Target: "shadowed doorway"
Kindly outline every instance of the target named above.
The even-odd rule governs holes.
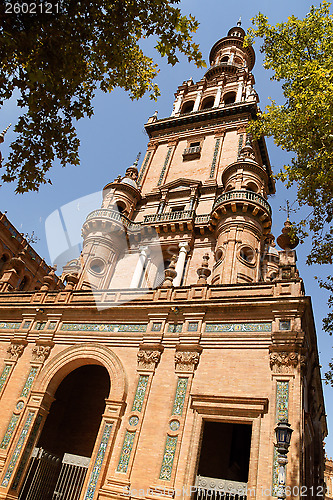
[[[44,426],[30,463],[27,475],[19,496],[20,500],[75,500],[79,497],[97,436],[105,406],[105,399],[109,396],[110,386],[110,381],[108,373],[104,367],[97,365],[85,365],[73,371],[63,379],[55,393],[55,400],[52,404]]]

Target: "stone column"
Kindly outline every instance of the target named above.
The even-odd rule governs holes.
[[[140,283],[141,278],[144,271],[144,267],[147,259],[147,247],[141,247],[140,249],[140,253],[138,261],[131,281],[130,288],[138,288]]]
[[[173,110],[171,114],[171,117],[175,116],[180,110],[181,105],[183,97],[184,91],[182,91],[178,96],[175,102],[174,101],[174,106]]]
[[[193,112],[198,111],[201,99],[202,91],[203,90],[198,90],[195,102],[193,109]]]
[[[219,85],[217,89],[217,92],[215,98],[213,107],[218,107],[220,103],[222,90],[222,85]]]
[[[177,274],[173,281],[173,286],[180,286],[181,281],[183,274],[186,258],[187,252],[189,251],[189,247],[187,243],[185,242],[181,242],[180,244],[179,242],[180,251],[179,249],[179,254],[175,270],[176,270]]]

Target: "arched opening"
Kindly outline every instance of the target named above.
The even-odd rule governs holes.
[[[4,267],[8,260],[8,258],[4,253],[0,259],[0,273],[2,272]]]
[[[60,498],[69,498],[75,500],[79,498],[100,425],[105,406],[105,399],[109,396],[110,386],[110,380],[108,372],[102,365],[85,365],[74,370],[65,377],[58,387],[54,395],[55,400],[52,404],[36,447],[34,451],[29,465],[28,472],[19,496],[19,500],[30,500],[35,499],[52,500],[56,496]],[[72,491],[71,496],[68,491]]]
[[[229,56],[227,55],[225,56],[223,56],[220,61],[220,63],[227,63],[229,59]]]
[[[125,203],[121,201],[117,201],[116,203],[116,207],[119,213],[125,213],[126,205]]]
[[[248,191],[250,191],[256,193],[258,192],[258,187],[255,183],[251,182],[247,184],[246,189]]]
[[[201,110],[208,109],[212,108],[214,104],[214,97],[210,96],[203,99],[201,106]]]
[[[184,103],[182,107],[181,114],[183,114],[188,113],[193,111],[194,103],[194,101],[188,101]]]
[[[236,93],[234,92],[228,92],[223,98],[224,103],[225,105],[229,105],[235,102],[236,97]]]
[[[23,291],[26,287],[28,283],[29,280],[27,276],[24,276],[21,281],[18,287],[19,292],[20,291]]]

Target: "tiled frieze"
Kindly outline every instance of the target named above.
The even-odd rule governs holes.
[[[218,154],[221,140],[221,137],[217,137],[215,143],[213,158],[211,166],[210,174],[210,178],[214,178]]]
[[[63,323],[60,330],[65,331],[85,331],[108,332],[146,332],[147,328],[147,324],[103,324],[99,323],[95,324],[91,323]]]
[[[183,323],[170,323],[168,326],[168,330],[166,330],[170,333],[182,333]]]
[[[12,364],[5,364],[5,365],[1,374],[0,379],[0,394],[6,382],[12,368]]]
[[[0,329],[19,329],[21,322],[0,322]]]
[[[265,323],[261,322],[256,323],[206,323],[205,332],[272,332],[272,323],[270,322]]]
[[[142,180],[148,164],[152,153],[151,149],[150,151],[148,151],[144,162],[141,168],[137,182],[137,183],[139,186]]]
[[[276,412],[275,410],[276,417],[276,423],[283,419],[288,419],[289,392],[289,381],[276,381]],[[273,496],[277,497],[279,490],[279,482],[278,477],[279,473],[278,454],[276,449],[274,446],[273,463],[272,488]]]
[[[160,472],[159,479],[169,481],[171,478],[173,464],[177,445],[178,436],[173,436],[167,435],[162,464]]]
[[[126,473],[127,471],[128,466],[133,446],[136,432],[128,431],[126,431],[126,432],[122,449],[121,454],[117,468],[117,472],[121,472]]]
[[[19,465],[11,487],[11,489],[16,490],[18,486],[22,476],[23,472],[28,461],[30,457],[31,452],[35,444],[36,439],[37,435],[43,417],[40,413],[36,419],[29,437]]]
[[[12,415],[5,433],[0,445],[0,449],[7,449],[9,443],[14,433],[16,427],[20,418],[20,414],[24,407],[25,403],[22,399],[19,399],[16,404],[15,409]],[[38,371],[38,367],[32,367],[29,373],[24,386],[20,395],[20,398],[27,398],[31,389],[34,380]]]
[[[91,472],[87,489],[84,500],[92,500],[94,496],[101,469],[105,455],[111,432],[113,424],[111,423],[106,423],[104,429],[103,433],[97,454],[94,464],[92,472]]]
[[[147,388],[149,377],[148,375],[140,375],[132,407],[132,412],[136,411],[137,412],[141,412]]]
[[[165,160],[161,171],[159,179],[157,184],[159,187],[162,183],[164,176],[165,172],[167,168],[172,150],[172,147],[169,147],[167,152]]]
[[[18,440],[10,461],[6,472],[1,485],[3,487],[7,487],[19,457],[29,430],[32,423],[35,412],[30,411],[27,416],[25,423]]]
[[[182,415],[185,400],[188,382],[188,378],[186,377],[179,377],[177,383],[176,393],[175,396],[173,408],[172,415]]]

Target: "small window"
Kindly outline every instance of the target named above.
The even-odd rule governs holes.
[[[254,251],[251,247],[247,246],[245,246],[240,249],[239,255],[241,259],[250,264],[252,264],[253,263],[255,259],[255,255]]]
[[[188,101],[184,103],[182,107],[181,114],[189,113],[193,111],[194,103],[194,101]]]
[[[119,213],[124,213],[126,207],[125,203],[117,201],[116,204],[117,209]]]
[[[229,105],[235,102],[236,97],[236,93],[234,92],[230,92],[226,94],[223,99],[225,105]]]
[[[223,56],[220,61],[222,63],[227,63],[229,59],[229,56]]]
[[[181,212],[185,210],[185,205],[181,205],[183,206],[179,206],[171,207],[171,210],[169,210],[173,213],[177,212]]]
[[[201,110],[209,109],[213,107],[214,105],[214,97],[206,97],[202,102],[201,106]]]
[[[193,147],[200,147],[200,142],[193,142],[191,143],[190,144],[191,149]]]

